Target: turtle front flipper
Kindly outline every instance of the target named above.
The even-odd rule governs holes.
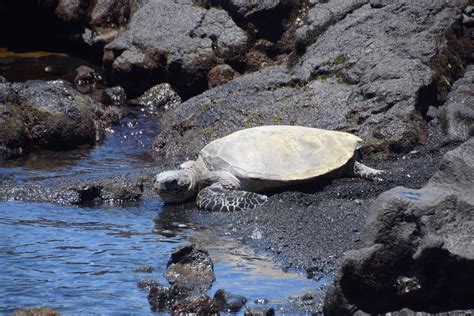
[[[214,212],[228,212],[252,209],[263,204],[267,201],[267,196],[247,191],[226,189],[219,185],[212,185],[201,190],[198,195],[196,202],[199,207]]]

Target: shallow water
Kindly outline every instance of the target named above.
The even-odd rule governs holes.
[[[232,239],[214,236],[212,231],[168,218],[168,227],[176,227],[176,236],[161,235],[155,229],[154,219],[160,220],[161,201],[157,200],[148,200],[136,206],[125,207],[93,208],[63,207],[53,205],[10,202],[0,204],[0,251],[1,285],[0,312],[7,313],[21,306],[48,306],[56,309],[65,315],[80,314],[151,314],[146,298],[147,293],[137,287],[137,281],[144,279],[154,279],[166,285],[163,275],[169,255],[174,248],[189,241],[204,245],[210,252],[215,265],[216,281],[209,294],[213,295],[219,287],[246,296],[250,303],[259,298],[268,298],[272,306],[283,306],[286,298],[307,288],[315,288],[317,284],[301,275],[283,272],[267,258],[257,255],[249,248]],[[154,269],[150,274],[133,271],[148,264]]]
[[[46,306],[57,309],[64,315],[131,315],[151,314],[147,299],[147,292],[138,288],[137,281],[144,279],[153,279],[167,285],[163,277],[167,261],[173,249],[187,242],[197,243],[208,249],[215,265],[216,281],[209,293],[211,297],[219,288],[247,297],[250,306],[254,300],[262,298],[268,299],[270,305],[278,308],[285,305],[288,297],[310,289],[315,289],[329,281],[324,279],[316,282],[296,273],[286,273],[268,258],[257,254],[250,248],[239,241],[218,233],[220,229],[213,227],[198,227],[182,214],[164,211],[162,202],[157,198],[121,206],[105,206],[96,208],[74,207],[9,201],[0,203],[0,314],[7,314],[19,307],[34,306]],[[26,158],[0,163],[0,182],[6,181],[16,186],[24,186],[34,183],[48,187],[60,178],[68,177],[72,179],[87,180],[131,172],[139,172],[142,168],[153,167],[157,164],[150,155],[153,138],[159,132],[158,117],[148,109],[142,108],[135,111],[118,126],[113,127],[104,141],[92,148],[86,147],[66,152],[42,152],[32,154]],[[68,59],[61,55],[46,57],[64,68]],[[133,272],[146,264],[154,268],[151,273]],[[166,227],[167,233],[159,234]]]

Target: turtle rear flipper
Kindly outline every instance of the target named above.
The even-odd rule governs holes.
[[[267,196],[251,192],[240,190],[232,190],[226,189],[219,185],[213,185],[203,189],[198,194],[196,202],[198,207],[215,212],[228,212],[252,209],[263,204],[267,201]]]
[[[353,166],[352,175],[354,177],[356,177],[368,180],[372,180],[383,181],[382,177],[381,177],[384,173],[384,171],[371,168],[359,162],[355,161]]]

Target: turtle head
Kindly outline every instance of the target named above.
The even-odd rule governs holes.
[[[194,174],[188,170],[175,170],[173,171],[168,171],[162,172],[156,176],[154,187],[155,190],[162,199],[167,203],[173,203],[182,202],[191,198],[197,194],[197,187]]]

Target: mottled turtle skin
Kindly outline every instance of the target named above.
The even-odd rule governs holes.
[[[178,202],[192,197],[199,191],[197,198],[197,206],[212,211],[229,211],[249,209],[265,203],[267,197],[258,193],[318,180],[323,177],[332,179],[344,176],[359,177],[371,179],[375,178],[382,172],[363,165],[355,161],[354,156],[358,145],[362,140],[358,137],[349,133],[297,126],[263,126],[242,130],[211,142],[202,149],[197,160],[185,162],[178,171],[166,171],[158,175],[155,184],[155,189],[165,202]]]

